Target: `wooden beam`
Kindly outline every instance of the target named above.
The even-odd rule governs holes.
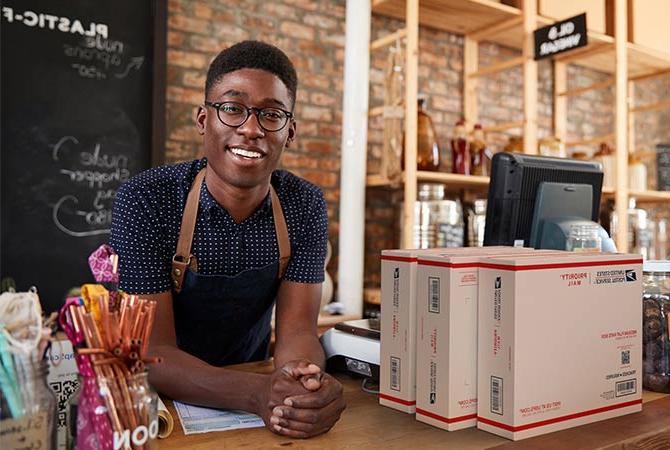
[[[630,113],[646,112],[651,111],[656,111],[668,108],[670,108],[670,100],[665,100],[660,102],[630,108]]]
[[[463,85],[464,89],[463,106],[463,113],[468,129],[471,129],[478,120],[478,100],[477,91],[478,79],[469,75],[478,71],[478,42],[465,35],[464,42],[464,59],[463,63],[464,71]]]
[[[554,135],[563,143],[565,143],[567,136],[567,97],[560,94],[561,92],[565,92],[567,88],[567,66],[565,62],[554,61],[554,109],[553,113],[554,129]]]
[[[508,60],[493,64],[477,71],[469,74],[468,77],[473,78],[480,77],[485,75],[502,71],[506,70],[510,68],[524,64],[525,59],[522,55],[521,57],[512,58]]]
[[[631,81],[636,81],[634,82],[652,79],[662,77],[668,75],[670,75],[670,69],[664,69],[662,70],[656,71],[631,77],[628,79]]]
[[[628,158],[629,152],[627,134],[628,129],[627,124],[628,107],[627,102],[628,62],[627,39],[628,33],[627,24],[628,20],[627,13],[628,0],[614,0],[615,34],[615,78],[616,82],[615,95],[615,129],[616,169],[615,212],[617,219],[617,228],[616,245],[618,251],[624,253],[628,251],[628,202],[629,198],[628,187]]]
[[[634,108],[635,102],[635,83],[629,80],[627,84],[628,86],[627,98],[628,100],[629,114],[627,115],[628,139],[628,146],[629,152],[634,152],[636,147],[635,134],[635,115],[632,113],[630,113],[630,109]]]
[[[600,82],[594,83],[590,85],[584,87],[560,91],[555,95],[560,96],[567,97],[579,95],[583,93],[598,89],[601,89],[615,85],[615,80],[611,79]],[[566,64],[561,62],[560,64]]]
[[[603,135],[569,142],[566,143],[566,147],[572,147],[580,145],[584,145],[597,144],[603,142],[612,141],[615,137],[615,133]]]
[[[419,26],[419,0],[406,0],[406,23],[407,37],[405,57],[406,57],[405,88],[405,172],[404,195],[402,248],[413,248],[414,204],[417,198],[417,152],[418,138],[417,134],[418,128],[417,114],[418,76]]]
[[[516,128],[523,128],[525,121],[515,121],[513,122],[508,122],[490,126],[484,126],[483,129],[485,132],[490,133],[503,131]]]
[[[385,36],[374,41],[370,45],[370,51],[375,50],[392,44],[406,36],[407,32],[406,28],[402,28],[393,33]]]
[[[466,37],[467,37],[475,41],[479,41],[483,40],[488,37],[496,35],[498,33],[509,29],[522,24],[523,22],[523,16],[519,15],[521,16],[511,18],[498,23],[497,24],[484,27],[467,34]]]
[[[570,62],[588,57],[605,51],[612,50],[612,44],[605,44],[589,46],[582,49],[575,50],[559,55],[555,56],[555,60],[567,63]]]
[[[534,31],[537,27],[537,0],[523,0],[522,4],[523,8],[523,48],[522,52],[523,66],[524,132],[523,148],[525,154],[538,154],[538,148],[537,137],[538,133],[538,110],[537,106],[538,102],[538,78],[537,63],[534,59],[534,42],[533,35]]]

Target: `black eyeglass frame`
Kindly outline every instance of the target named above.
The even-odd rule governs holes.
[[[289,122],[293,119],[293,113],[280,108],[274,107],[259,108],[255,107],[249,107],[241,103],[228,101],[224,102],[216,102],[204,101],[205,105],[216,109],[217,113],[217,117],[221,123],[232,128],[237,128],[243,125],[248,120],[252,113],[254,113],[257,119],[258,125],[266,132],[278,132],[285,128]],[[221,118],[220,109],[224,104],[231,104],[239,106],[246,111],[247,115],[241,123],[237,125],[231,125],[227,123]],[[276,110],[280,111],[286,115],[286,119],[283,125],[279,128],[274,130],[268,129],[262,125],[260,115],[262,111],[267,109]]]

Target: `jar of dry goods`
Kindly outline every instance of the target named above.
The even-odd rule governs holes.
[[[670,261],[646,261],[643,266],[643,386],[647,389],[659,392],[670,393],[670,301]]]

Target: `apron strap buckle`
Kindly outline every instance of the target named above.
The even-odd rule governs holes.
[[[172,260],[172,265],[171,276],[173,289],[177,294],[181,292],[183,286],[183,282],[186,271],[189,267],[193,270],[197,272],[197,261],[194,255],[189,255],[187,259],[178,254],[174,254]]]

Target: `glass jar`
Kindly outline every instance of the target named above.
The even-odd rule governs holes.
[[[592,224],[584,223],[584,224],[571,225],[570,233],[566,242],[566,250],[577,252],[599,252],[602,248],[602,239],[600,235],[600,226],[594,223]]]
[[[670,393],[670,332],[669,328],[670,312],[670,261],[645,261],[643,267],[643,388],[659,392]]]
[[[483,247],[484,243],[484,237],[486,213],[487,204],[487,200],[483,199],[478,199],[467,209],[467,243],[469,247]]]
[[[0,428],[2,432],[2,448],[10,449],[27,448],[38,448],[50,450],[57,448],[57,430],[56,426],[57,404],[55,395],[47,385],[48,364],[45,360],[16,354],[8,357],[13,359],[14,373],[17,388],[12,394],[6,383],[0,391]],[[8,409],[3,411],[6,404]]]

